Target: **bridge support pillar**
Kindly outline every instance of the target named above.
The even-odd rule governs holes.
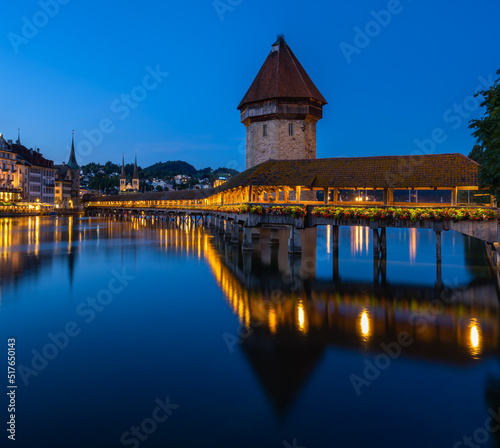
[[[288,246],[288,250],[289,254],[302,253],[301,241],[300,237],[300,233],[298,229],[294,227],[292,227],[290,234],[290,236]]]
[[[258,228],[251,228],[251,231],[252,239],[257,240],[261,239],[260,238],[260,229]]]
[[[378,259],[380,256],[380,238],[378,229],[373,229],[373,257],[374,259]]]
[[[441,258],[442,246],[442,238],[441,231],[437,231],[435,232],[436,236],[436,259],[439,264],[441,264]]]
[[[252,251],[253,249],[252,232],[252,228],[248,227],[243,227],[243,239],[242,250],[245,251]]]
[[[247,273],[246,277],[249,278],[251,273],[252,267],[252,254],[250,251],[246,251],[242,253],[242,258],[243,270],[246,275]]]
[[[380,244],[380,249],[382,256],[385,256],[387,253],[387,247],[386,228],[384,227],[380,229],[381,233]]]
[[[276,229],[272,229],[271,232],[270,242],[269,243],[271,247],[275,247],[279,246],[279,231]]]
[[[220,234],[224,234],[224,227],[225,223],[224,219],[220,218],[218,218],[218,231]]]
[[[225,229],[224,233],[225,235],[225,239],[231,239],[232,229],[232,221],[228,220],[226,220],[225,223]]]
[[[231,234],[231,238],[230,243],[233,244],[239,244],[239,237],[240,229],[240,225],[233,221]]]
[[[332,248],[334,253],[339,251],[339,226],[332,226],[331,239],[332,237]]]
[[[339,256],[339,226],[332,226],[332,247],[333,269],[333,279],[335,283],[338,283],[340,279]]]
[[[373,264],[374,283],[375,285],[379,284],[379,280],[381,279],[382,285],[386,285],[387,259],[386,232],[386,228],[381,228],[379,233],[379,228],[373,228],[373,258],[374,266]]]

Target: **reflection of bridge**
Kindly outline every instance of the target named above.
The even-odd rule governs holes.
[[[260,251],[242,254],[217,233],[213,231],[214,242],[206,247],[206,257],[229,305],[245,330],[238,333],[235,328],[234,335],[242,334],[241,349],[245,354],[278,413],[286,411],[328,347],[382,352],[381,344],[396,341],[401,332],[409,333],[414,342],[402,352],[402,357],[416,357],[434,362],[464,364],[472,363],[480,356],[495,355],[498,347],[499,333],[499,311],[498,296],[495,284],[487,280],[476,280],[467,285],[448,288],[392,284],[381,285],[364,283],[319,280],[315,278],[315,271],[306,265],[304,256],[297,266],[296,259],[287,255],[286,251],[275,248],[267,249],[267,240],[262,248],[271,252],[270,260]]]
[[[253,250],[255,239],[260,237],[263,229],[271,230],[270,246],[276,246],[280,244],[279,230],[284,228],[291,229],[288,241],[288,252],[295,254],[308,250],[308,243],[303,230],[323,226],[329,226],[329,232],[334,258],[333,274],[336,279],[339,274],[338,253],[341,242],[339,238],[339,226],[362,227],[370,227],[372,234],[373,273],[374,281],[386,283],[387,247],[386,228],[432,229],[435,233],[437,278],[441,280],[441,259],[442,231],[453,230],[489,242],[497,241],[497,220],[477,222],[458,222],[446,221],[442,222],[398,220],[371,221],[359,219],[339,219],[312,216],[313,206],[307,206],[307,213],[304,217],[294,218],[289,215],[278,215],[243,213],[237,213],[229,211],[149,208],[131,208],[127,207],[111,209],[95,206],[87,212],[99,216],[113,216],[122,219],[131,216],[152,218],[177,224],[202,225],[217,229],[231,244],[240,245],[244,253]],[[500,259],[493,250],[492,263],[499,265]]]
[[[282,327],[309,337],[337,343],[376,348],[381,340],[395,336],[402,331],[407,331],[415,337],[417,343],[409,349],[426,358],[435,355],[439,357],[453,358],[457,361],[467,361],[475,350],[492,352],[497,348],[499,306],[495,283],[488,280],[477,280],[468,285],[451,288],[416,286],[401,284],[382,285],[363,283],[333,282],[315,279],[313,274],[307,278],[307,268],[295,269],[292,263],[288,272],[279,271],[277,261],[271,266],[262,263],[259,253],[241,255],[231,247],[219,239],[218,249],[223,267],[217,266],[214,270],[229,302],[243,325],[250,326],[254,323],[263,323],[271,333],[277,333]],[[472,346],[468,328],[477,321],[480,328],[481,338],[481,348]],[[434,344],[446,342],[451,350],[438,354]],[[362,319],[367,319],[369,329],[364,331],[360,323]],[[350,336],[343,340],[337,337],[342,334]],[[217,258],[209,257],[210,262]]]
[[[252,250],[252,230],[268,227],[272,229],[291,228],[289,247],[290,253],[300,253],[302,249],[299,229],[323,225],[334,225],[334,239],[340,225],[355,226],[370,226],[373,230],[373,255],[381,260],[386,252],[385,229],[389,227],[432,228],[436,235],[436,256],[439,264],[441,257],[441,232],[451,229],[490,243],[498,241],[496,220],[485,222],[447,222],[388,220],[371,222],[362,220],[341,220],[311,216],[314,205],[390,207],[395,206],[415,207],[477,206],[469,193],[478,191],[478,164],[461,154],[439,154],[435,155],[321,159],[301,160],[268,160],[241,173],[215,189],[101,197],[90,199],[86,204],[88,213],[99,216],[118,215],[128,215],[153,216],[170,220],[208,220],[229,236],[235,244],[242,232],[242,250]],[[207,210],[222,205],[259,205],[265,208],[278,205],[295,205],[308,206],[306,217],[295,219],[288,215],[275,215]],[[450,196],[443,202],[435,203],[432,194],[446,191]]]

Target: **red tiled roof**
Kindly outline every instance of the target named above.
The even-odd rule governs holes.
[[[19,144],[12,144],[11,148],[13,152],[19,155],[28,162],[33,165],[41,167],[50,168],[54,168],[54,162],[45,158],[40,152],[28,149],[24,146]]]
[[[277,42],[273,45],[273,49],[267,58],[249,89],[237,109],[242,109],[244,104],[266,100],[280,98],[309,99],[311,98],[327,105],[327,102],[312,81],[285,41],[283,37],[279,37]]]
[[[479,164],[461,154],[436,154],[433,155],[397,156],[316,159],[310,160],[269,160],[235,176],[218,188],[222,191],[241,186],[296,186],[322,188],[330,187],[347,188],[416,188],[420,187],[435,188],[444,188],[474,186],[479,186]]]
[[[250,186],[275,187],[334,188],[392,188],[396,189],[417,188],[436,188],[475,187],[479,186],[479,164],[460,153],[407,156],[384,156],[370,157],[286,160],[269,160],[236,175],[220,186],[214,189],[174,191],[170,192],[157,192],[93,198],[90,202],[105,201],[194,200],[206,198],[214,194],[236,188]]]

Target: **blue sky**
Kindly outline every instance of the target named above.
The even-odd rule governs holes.
[[[281,33],[329,103],[324,109],[324,119],[318,123],[318,157],[363,156],[390,154],[469,152],[474,143],[466,122],[482,113],[471,97],[482,84],[491,82],[500,65],[499,1],[493,0],[433,2],[429,0],[380,0],[348,2],[316,1],[312,2],[248,0],[194,0],[187,2],[130,1],[110,2],[91,0],[26,0],[3,4],[0,42],[2,107],[0,130],[7,139],[16,139],[20,127],[23,145],[40,147],[43,154],[59,163],[68,158],[71,130],[75,130],[78,163],[114,161],[120,164],[122,152],[130,163],[137,149],[140,166],[168,160],[186,160],[197,168],[225,166],[243,170],[245,129],[236,108],[268,54],[277,34]],[[148,90],[141,87],[150,71],[158,74],[146,80]],[[125,98],[132,94],[137,101]]]

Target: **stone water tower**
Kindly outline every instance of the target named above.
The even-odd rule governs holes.
[[[241,121],[246,127],[246,169],[250,168],[269,159],[316,159],[316,124],[322,117],[322,108],[327,102],[314,84],[281,35],[273,45],[270,53],[249,89],[238,107],[241,113]]]

